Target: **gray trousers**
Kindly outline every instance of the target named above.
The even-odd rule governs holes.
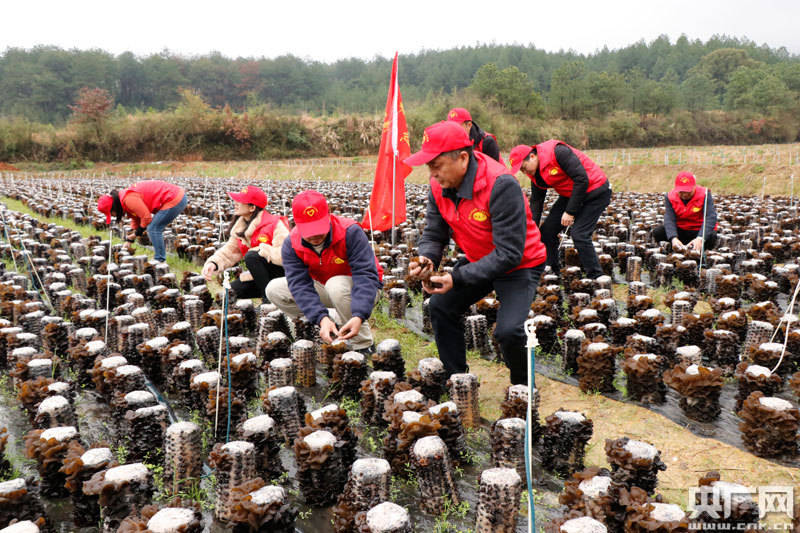
[[[335,309],[337,316],[330,317],[340,326],[352,319],[351,306],[351,297],[353,281],[351,276],[333,276],[324,285],[314,279],[314,285],[323,306]],[[266,295],[270,302],[274,304],[293,320],[303,314],[291,295],[286,277],[272,279],[266,287]],[[368,322],[364,321],[361,326],[358,334],[349,340],[351,347],[356,350],[366,348],[372,345],[374,341]],[[380,294],[379,291],[376,295],[376,302]]]

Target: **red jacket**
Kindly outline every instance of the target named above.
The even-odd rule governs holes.
[[[331,215],[331,240],[330,245],[323,249],[319,256],[314,250],[303,245],[301,236],[296,227],[290,234],[291,244],[296,254],[308,267],[308,271],[311,278],[324,284],[331,278],[338,275],[353,276],[347,259],[346,234],[347,228],[356,223],[356,221],[343,217]],[[375,261],[379,279],[382,280],[383,270],[376,257]]]
[[[572,197],[573,181],[560,167],[555,157],[555,147],[559,144],[563,144],[571,149],[578,157],[585,169],[589,180],[587,193],[600,187],[608,180],[602,169],[583,153],[568,144],[558,140],[552,139],[536,146],[539,164],[539,169],[542,179],[560,195],[566,197]],[[536,180],[532,180],[535,186],[540,187],[536,184]]]
[[[680,198],[678,191],[674,190],[670,191],[667,196],[674,211],[676,216],[676,226],[681,229],[688,230],[701,230],[703,223],[703,208],[707,189],[700,186],[695,186],[694,196],[685,205]]]
[[[249,246],[240,238],[238,243],[239,249],[244,256],[251,248],[257,247],[261,242],[272,246],[272,241],[275,228],[282,221],[288,229],[289,225],[288,218],[279,216],[263,211],[261,217],[259,225],[254,230],[250,240]]]
[[[152,214],[162,209],[172,207],[178,204],[185,194],[184,188],[157,179],[139,182],[128,188],[119,192],[120,202],[123,208],[132,218],[132,228],[146,227],[152,218]],[[125,197],[132,193],[137,193],[131,197],[141,197],[141,202],[126,202]],[[139,209],[131,209],[131,205],[135,207],[138,203]]]
[[[470,262],[476,262],[493,251],[495,247],[493,242],[492,223],[489,204],[493,186],[498,176],[509,173],[507,168],[502,164],[480,153],[475,154],[478,165],[473,187],[473,195],[471,199],[462,198],[458,205],[442,196],[442,187],[434,179],[430,180],[431,189],[438,209],[442,217],[452,229],[453,239],[464,252]],[[528,202],[523,197],[527,221],[526,241],[521,262],[509,271],[537,266],[546,260],[546,249],[541,241],[539,229],[533,222]]]

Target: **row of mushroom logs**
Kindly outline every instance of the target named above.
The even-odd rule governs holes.
[[[154,405],[153,395],[143,390],[146,368],[148,376],[163,384],[170,377],[162,374],[157,356],[168,348],[171,355],[175,347],[168,343],[171,339],[192,342],[193,336],[176,338],[156,337],[148,339],[155,331],[149,312],[139,306],[133,312],[140,324],[131,323],[120,329],[118,346],[126,356],[110,356],[104,342],[95,340],[99,330],[89,327],[77,329],[74,360],[78,377],[87,386],[95,386],[101,397],[111,405],[113,418],[125,434],[143,437],[135,440],[154,448],[147,450],[130,450],[132,455],[144,456],[155,450],[164,449],[165,476],[176,482],[175,493],[180,490],[180,483],[200,478],[200,434],[198,426],[187,422],[175,424],[164,431],[164,406]],[[65,396],[51,395],[38,402],[32,394],[30,402],[22,402],[36,419],[40,428],[27,435],[29,456],[37,461],[45,493],[54,496],[62,495],[65,480],[83,519],[87,521],[99,516],[102,508],[103,530],[116,531],[124,519],[138,513],[149,519],[185,513],[162,510],[149,517],[143,508],[152,495],[152,484],[147,470],[139,463],[116,466],[108,448],[81,449],[77,427],[67,425],[76,421],[71,403],[66,397],[70,387],[57,389],[50,379],[39,388],[48,394],[62,392]],[[36,358],[36,347],[16,343],[11,346],[14,356],[25,363],[19,375],[21,384],[43,380],[54,372],[51,359]],[[266,424],[252,423],[242,425],[242,436],[263,443]],[[235,512],[227,510],[231,491],[225,492],[222,483],[220,513]],[[211,381],[194,379],[199,394],[196,405],[203,406],[202,393],[209,393],[200,386]],[[14,341],[35,343],[35,338],[27,339],[25,331],[16,331]],[[80,321],[94,318],[94,311],[80,312]],[[144,423],[157,413],[162,417],[155,426]],[[160,426],[161,430],[151,435],[148,428]],[[142,363],[143,367],[127,364],[129,359]],[[234,446],[233,455],[247,456]],[[191,531],[194,525],[190,519],[185,525]],[[238,471],[234,468],[227,475],[235,477]],[[44,513],[36,513],[33,519],[41,519]],[[253,447],[252,443],[244,442],[242,448]],[[35,498],[31,500],[33,508],[39,502]],[[273,465],[276,461],[274,456],[268,459]],[[43,363],[29,365],[28,360]],[[18,507],[14,516],[20,517]],[[20,492],[15,485],[12,492]],[[265,530],[274,530],[268,524]]]
[[[731,298],[723,297],[711,302],[722,309],[716,330],[709,329],[711,316],[691,315],[695,300],[690,292],[668,294],[673,310],[673,323],[653,326],[655,337],[634,333],[645,315],[637,312],[637,320],[626,319],[630,324],[620,319],[611,322],[611,334],[614,344],[608,344],[605,337],[589,338],[586,331],[572,328],[564,333],[562,358],[565,372],[577,372],[581,389],[587,392],[614,392],[615,362],[622,343],[626,344],[625,355],[620,366],[627,377],[627,396],[636,401],[655,404],[665,403],[667,385],[678,393],[680,408],[689,419],[708,423],[717,419],[721,411],[720,398],[726,375],[735,374],[739,387],[736,410],[743,420],[740,425],[746,447],[760,456],[797,455],[796,408],[784,399],[776,398],[748,404],[748,412],[742,411],[745,401],[752,392],[759,391],[766,397],[774,396],[782,390],[787,369],[794,358],[793,354],[782,355],[785,349],[783,343],[771,342],[774,333],[783,333],[770,323],[755,318],[768,317],[773,304],[766,302],[755,304],[749,312],[754,319],[748,323],[746,313],[735,308],[736,302]],[[767,428],[750,429],[756,410],[765,416]],[[789,386],[799,389],[800,377],[800,373],[789,379]],[[585,309],[576,315],[580,321],[583,313],[592,313],[592,320],[598,318],[596,309]],[[797,345],[798,331],[789,333],[790,349]],[[711,356],[720,366],[705,366],[702,362]],[[777,374],[769,369],[784,361]],[[681,344],[680,338],[685,342],[694,340],[699,345]],[[650,309],[655,317],[663,318],[659,311]],[[757,439],[751,436],[754,432],[760,434]]]
[[[92,344],[92,352],[101,353],[94,365],[87,365],[84,370],[92,379],[86,381],[95,385],[102,397],[110,401],[115,417],[125,421],[124,428],[130,434],[148,432],[129,414],[151,414],[159,410],[163,417],[163,406],[152,405],[154,398],[150,393],[139,390],[144,384],[144,373],[141,367],[127,364],[127,358],[117,355],[109,357],[105,347],[95,349]],[[444,384],[441,362],[435,359],[422,362],[413,376],[417,385],[437,398],[448,386],[455,401],[446,406],[430,410],[440,426],[447,427],[460,404],[469,424],[475,425],[480,417],[478,408],[477,381],[473,375],[454,376],[450,383]],[[174,490],[178,492],[181,481],[199,477],[199,429],[188,421],[171,425],[163,434],[165,468],[165,476],[176,483]],[[303,437],[298,450],[307,445],[309,450],[318,452],[330,449],[331,432],[316,430],[307,435],[292,428],[291,420],[295,420],[294,428],[300,428],[303,416],[302,403],[292,386],[267,391],[264,398],[266,410],[289,424],[281,424],[288,442],[296,436]],[[83,497],[93,496],[102,503],[101,508],[109,507],[117,512],[104,513],[105,529],[113,529],[122,518],[135,512],[132,506],[121,505],[115,499],[116,490],[109,489],[109,482],[114,480],[113,475],[108,479],[94,479],[95,483],[89,484]],[[220,471],[225,472],[225,466],[231,466],[227,475],[240,474],[239,480],[249,477],[249,454],[245,449],[253,446],[253,442],[242,442],[217,451]],[[137,352],[127,351],[128,355],[135,357],[149,369],[147,373],[156,373],[159,364],[152,364],[153,354],[168,351],[170,356],[180,346],[169,344],[157,338],[146,340],[144,333],[135,339]],[[235,521],[237,505],[234,493],[239,484],[224,483],[225,473],[218,487],[217,517],[225,521]],[[216,382],[215,375],[205,376],[202,365],[195,367],[191,383],[195,398],[190,394],[188,400],[198,407],[203,405],[203,399],[211,390],[210,384]],[[248,419],[240,430],[242,437],[263,443],[268,432],[263,429],[275,426],[268,415],[263,424]],[[398,368],[402,360],[395,343],[381,348],[382,368]],[[308,502],[314,500],[314,480],[343,479],[343,468],[337,467],[329,471],[339,475],[312,474],[312,482],[300,483],[308,489],[303,492]],[[43,424],[52,425],[60,420],[69,421],[68,412],[61,417],[55,400],[49,400],[43,405],[51,416],[43,420]],[[460,432],[452,431],[444,436],[447,450],[457,450]],[[260,472],[267,469],[263,465],[276,463],[274,456],[256,461]],[[122,465],[128,473],[138,475],[144,474],[130,465]],[[150,444],[162,441],[154,437],[141,440]],[[133,451],[136,456],[146,456],[148,450]],[[351,356],[347,362],[362,363],[358,359]],[[339,491],[334,487],[326,493],[336,495]],[[303,465],[303,453],[299,453],[298,464]],[[145,503],[143,499],[134,506],[138,509]],[[295,353],[299,353],[301,345],[295,344]],[[163,375],[161,379],[169,383],[169,376]],[[96,332],[86,336],[90,340]],[[138,491],[147,495],[147,489]],[[188,514],[175,512],[175,516]],[[275,473],[264,472],[269,477]],[[241,462],[241,469],[234,468]],[[272,448],[278,448],[274,440]],[[143,509],[141,515],[147,517]]]
[[[466,407],[464,410],[465,413],[469,411],[468,407],[467,409]],[[466,402],[466,404],[468,404],[471,402]]]
[[[712,471],[701,477],[696,488],[691,491],[695,499],[689,502],[689,514],[678,505],[664,503],[662,496],[620,482],[618,478],[607,470],[594,467],[574,474],[565,483],[565,488],[558,501],[567,508],[564,513],[550,522],[545,529],[567,533],[630,531],[635,532],[685,532],[693,529],[706,530],[752,531],[757,530],[761,515],[751,489],[740,484],[722,480],[719,472]],[[800,506],[791,507],[794,503],[788,502],[784,518],[793,516],[793,521],[774,524],[781,530],[797,531],[800,521],[794,513]]]

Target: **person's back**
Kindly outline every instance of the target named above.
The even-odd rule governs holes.
[[[562,231],[569,232],[587,277],[596,278],[603,274],[592,240],[592,235],[600,217],[610,202],[612,192],[610,183],[601,168],[582,152],[555,138],[535,145],[519,145],[513,148],[510,154],[512,176],[522,169],[531,180],[531,193],[530,202],[533,221],[538,225],[542,214],[548,189],[553,188],[560,196],[553,204],[545,220],[540,227],[543,241],[547,248],[547,263],[556,275],[560,275],[559,250],[560,240],[559,236]]]
[[[112,190],[110,195],[102,195],[98,200],[98,210],[106,215],[106,223],[109,224],[112,213],[120,220],[124,214],[129,214],[131,221],[131,232],[126,237],[127,242],[132,242],[146,231],[154,248],[154,260],[161,262],[166,260],[166,249],[163,237],[163,230],[171,222],[184,210],[188,203],[188,198],[183,188],[160,180],[148,180],[139,182],[124,190]]]

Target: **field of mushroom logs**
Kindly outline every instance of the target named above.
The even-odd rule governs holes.
[[[20,178],[7,175],[0,178],[3,196],[22,201],[35,216],[0,207],[4,226],[0,252],[0,366],[3,372],[0,450],[0,532],[71,531],[399,532],[436,531],[512,532],[525,530],[524,418],[528,392],[524,386],[509,387],[496,422],[480,418],[478,379],[470,373],[445,377],[439,360],[427,358],[407,373],[400,342],[387,338],[368,359],[341,343],[322,344],[314,327],[302,319],[292,322],[272,305],[230,298],[225,321],[222,293],[212,295],[201,276],[190,273],[179,276],[135,250],[43,220],[57,216],[106,232],[93,201],[113,185],[109,179]],[[785,310],[800,276],[800,217],[786,198],[716,197],[721,217],[719,247],[708,254],[699,276],[697,254],[680,255],[648,242],[649,230],[660,220],[661,196],[619,193],[598,226],[597,245],[606,275],[594,281],[582,278],[574,248],[565,243],[561,276],[544,275],[533,310],[544,368],[559,379],[656,409],[672,404],[700,435],[718,432],[754,454],[798,467],[800,327]],[[540,511],[538,526],[551,531],[686,531],[688,518],[680,506],[664,503],[657,493],[658,473],[666,467],[654,445],[622,436],[604,443],[609,468],[584,467],[584,453],[593,431],[593,421],[575,410],[541,414],[535,407],[535,485],[538,491],[558,490],[561,508]],[[424,221],[426,187],[408,186],[409,221],[398,229],[394,248],[388,235],[375,233],[376,251],[386,270],[384,306],[389,315],[423,334],[431,332],[419,284],[403,277]],[[187,178],[174,178],[190,192],[190,205],[165,234],[168,250],[199,265],[220,243],[219,203],[225,191],[240,189],[242,180]],[[334,212],[356,217],[370,198],[366,184],[263,182],[273,212],[287,212],[293,194],[311,186],[324,191]],[[465,318],[467,344],[487,359],[498,357],[490,335],[498,302],[486,297]],[[754,501],[737,500],[727,524],[750,523],[759,512]],[[698,479],[700,485],[717,485],[731,499],[736,487],[712,471]],[[665,292],[666,313],[654,306],[652,288]],[[440,267],[446,270],[457,258],[456,250]],[[215,370],[222,345],[222,376]]]

